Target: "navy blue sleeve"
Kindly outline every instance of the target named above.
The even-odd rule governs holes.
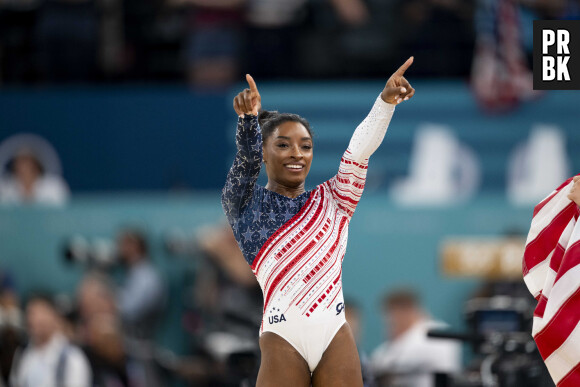
[[[225,185],[222,192],[222,206],[229,222],[233,225],[251,199],[256,182],[260,172],[262,159],[262,138],[256,115],[246,115],[243,119],[239,117],[237,127],[236,138],[237,152],[232,166],[228,173]]]

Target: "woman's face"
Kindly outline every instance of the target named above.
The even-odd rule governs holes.
[[[300,123],[291,121],[287,121],[278,126],[266,140],[263,146],[263,158],[266,166],[266,170],[269,180],[273,180],[277,183],[284,186],[292,188],[297,187],[304,183],[310,168],[313,156],[313,141],[307,129]]]

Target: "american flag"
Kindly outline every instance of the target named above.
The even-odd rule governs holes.
[[[578,221],[580,210],[578,205],[566,197],[574,184],[571,177],[535,207],[530,230],[527,240],[523,261],[523,270],[524,280],[529,290],[538,302],[534,313],[532,333],[542,357],[557,387],[580,387],[580,225]]]

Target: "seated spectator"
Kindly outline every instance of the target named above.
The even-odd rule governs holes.
[[[377,381],[377,386],[408,387],[433,387],[436,373],[450,373],[460,371],[461,347],[456,342],[440,339],[427,338],[427,332],[432,329],[439,329],[444,328],[445,324],[432,320],[422,308],[417,297],[413,291],[401,290],[386,295],[383,301],[383,310],[390,337],[390,341],[383,343],[372,353],[371,362]]]
[[[62,205],[68,200],[69,190],[67,185],[60,175],[61,171],[58,156],[52,146],[44,139],[38,136],[29,134],[18,134],[7,139],[0,144],[0,204],[17,204],[32,203],[50,205]]]
[[[35,295],[27,302],[26,317],[30,342],[21,355],[17,355],[11,376],[11,386],[18,387],[51,387],[55,386],[70,387],[87,387],[91,386],[92,377],[88,362],[83,352],[77,347],[69,342],[62,332],[62,320],[51,298],[43,295]]]
[[[160,274],[153,264],[148,256],[148,249],[145,237],[140,231],[133,229],[125,229],[120,234],[117,241],[117,247],[120,260],[127,267],[127,274],[119,289],[117,296],[117,303],[121,318],[129,335],[139,338],[151,338],[154,332],[155,326],[165,303],[165,295],[166,291],[164,282]]]

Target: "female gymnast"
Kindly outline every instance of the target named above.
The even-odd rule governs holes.
[[[345,317],[342,290],[341,269],[347,243],[348,225],[364,188],[368,159],[382,142],[396,105],[412,97],[415,91],[403,75],[413,61],[412,56],[390,77],[369,114],[356,129],[341,160],[338,172],[334,177],[306,192],[304,185],[313,157],[313,141],[309,123],[303,118],[295,114],[261,111],[261,96],[252,77],[246,76],[249,87],[234,97],[233,106],[239,117],[236,136],[237,154],[228,175],[222,195],[222,205],[244,257],[250,265],[263,291],[264,309],[260,333],[261,362],[257,383],[257,387],[319,387],[362,386],[360,363],[354,338]],[[264,188],[256,183],[263,161],[269,180]]]

